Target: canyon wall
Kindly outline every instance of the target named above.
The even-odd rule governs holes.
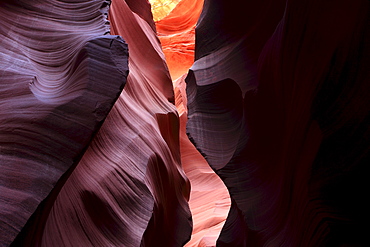
[[[102,0],[91,3],[84,1],[77,2],[69,6],[55,1],[30,2],[26,1],[1,1],[0,6],[1,39],[0,54],[1,58],[0,71],[0,164],[1,168],[0,179],[0,226],[1,246],[9,245],[31,217],[41,210],[45,212],[49,210],[45,203],[41,204],[47,197],[49,201],[54,199],[69,173],[74,169],[93,136],[101,125],[125,85],[128,71],[127,62],[127,44],[118,36],[105,35],[109,30],[104,13],[107,13],[108,4]]]
[[[106,35],[109,29],[107,18],[110,1],[83,1],[63,2],[55,0],[39,1],[5,1],[1,2],[1,102],[1,209],[0,214],[1,246],[154,246],[182,246],[191,238],[192,222],[188,204],[190,185],[182,169],[179,148],[179,118],[175,107],[172,83],[156,32],[149,5],[146,1],[114,1],[110,7],[111,35]]]
[[[187,76],[188,118],[187,130],[189,137],[229,189],[232,205],[225,225],[218,240],[218,246],[366,246],[366,226],[368,219],[366,193],[369,183],[365,173],[369,158],[369,81],[370,77],[369,62],[369,1],[277,1],[244,2],[243,7],[235,1],[216,0],[206,1],[196,28],[195,61]]]
[[[193,63],[194,59],[195,31],[195,27],[203,6],[203,0],[189,0],[175,1],[177,5],[166,12],[157,6],[168,4],[164,1],[156,1],[152,0],[152,9],[157,31],[171,76],[173,80],[176,107],[180,117],[180,145],[181,163],[186,175],[189,179],[191,186],[189,204],[192,215],[193,223],[193,229],[190,241],[185,245],[186,247],[207,246],[215,246],[219,235],[224,224],[230,207],[230,199],[228,191],[221,179],[216,175],[207,162],[191,143],[186,134],[187,115],[188,113],[187,109],[186,86],[185,80],[188,70]],[[156,10],[162,10],[159,14]]]
[[[264,0],[258,2],[229,0],[178,1],[154,23],[149,2],[145,0],[116,0],[112,1],[2,0],[0,7],[0,246],[292,246],[367,246],[368,203],[366,197],[369,184],[366,172],[369,158],[370,58],[370,2],[365,0],[348,1]]]

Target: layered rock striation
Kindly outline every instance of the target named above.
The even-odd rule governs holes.
[[[106,19],[109,3],[104,1],[84,1],[64,2],[51,0],[30,2],[18,1],[1,3],[2,64],[1,101],[1,214],[1,246],[154,246],[183,246],[190,238],[192,223],[188,202],[190,186],[180,164],[179,141],[179,121],[175,106],[172,84],[151,16],[150,7],[146,1],[114,1],[110,9],[111,33],[116,35],[105,35],[109,30]]]
[[[175,1],[154,23],[149,1],[119,0],[111,1],[4,0],[0,5],[0,246],[269,246],[366,246],[368,214],[367,190],[369,186],[366,170],[369,158],[370,54],[370,4],[367,0],[311,1],[247,1],[242,4],[235,0]]]
[[[193,229],[190,241],[185,245],[186,247],[201,246],[215,246],[221,230],[225,223],[228,212],[230,208],[230,197],[227,189],[221,179],[215,173],[201,154],[197,151],[195,147],[190,141],[186,134],[186,130],[187,116],[185,80],[186,74],[174,81],[176,100],[176,104],[180,117],[180,146],[181,160],[184,171],[190,181],[191,188],[189,204],[193,220]]]
[[[106,23],[107,1],[98,1],[91,3],[83,1],[68,4],[56,1],[31,2],[27,1],[1,1],[0,6],[0,34],[1,38],[0,53],[1,58],[0,71],[0,162],[1,169],[0,178],[0,246],[9,246],[30,218],[43,207],[43,216],[50,210],[43,201],[53,201],[65,181],[66,175],[73,171],[90,141],[103,122],[125,84],[128,71],[127,62],[127,46],[123,39],[117,36],[105,35],[109,29]]]
[[[141,242],[142,246],[183,246],[190,238],[192,227],[192,221],[188,203],[190,189],[190,185],[182,168],[179,147],[179,120],[174,101],[174,95],[172,83],[162,50],[155,30],[153,20],[149,23],[130,10],[131,6],[124,1],[117,1],[111,7],[111,18],[112,33],[121,35],[128,42],[131,53],[129,64],[130,70],[127,86],[131,85],[126,95],[121,96],[125,103],[134,107],[125,110],[126,114],[135,114],[131,120],[135,121],[130,125],[143,141],[136,149],[129,148],[123,155],[135,155],[139,153],[143,160],[149,161],[141,168],[145,175],[145,184],[150,191],[153,205],[148,212],[152,213],[150,220],[145,228],[145,232]],[[149,205],[144,203],[143,207]],[[130,168],[129,164],[126,169]]]

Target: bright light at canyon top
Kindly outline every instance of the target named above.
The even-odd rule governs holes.
[[[162,19],[170,13],[176,6],[180,1],[181,0],[149,0],[149,3],[150,1],[154,21],[158,21]]]
[[[181,76],[185,74],[192,65],[194,61],[195,31],[195,27],[203,6],[203,0],[150,0],[153,17],[156,27],[158,36],[161,42],[163,52],[165,55],[166,61],[172,80],[176,80]]]

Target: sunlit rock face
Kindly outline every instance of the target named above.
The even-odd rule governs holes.
[[[229,189],[232,201],[232,207],[225,225],[218,240],[218,246],[364,246],[368,244],[367,234],[368,210],[369,204],[365,196],[370,185],[367,178],[366,168],[369,158],[369,113],[370,99],[369,40],[369,0],[331,2],[293,1],[273,1],[245,2],[242,9],[235,1],[207,0],[196,28],[195,61],[187,76],[188,118],[187,131],[190,138]]]
[[[0,246],[7,246],[12,243],[27,222],[36,222],[30,215],[35,214],[37,206],[43,207],[41,215],[46,216],[49,210],[48,203],[52,203],[65,181],[65,177],[74,169],[91,139],[106,117],[125,85],[128,72],[128,59],[127,44],[118,36],[105,35],[109,29],[106,23],[106,17],[108,2],[96,0],[93,4],[83,0],[69,5],[56,1],[1,1],[0,6],[0,166]],[[38,218],[42,225],[44,219]],[[39,204],[46,199],[47,203]]]

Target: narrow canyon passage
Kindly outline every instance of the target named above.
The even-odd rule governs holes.
[[[370,155],[370,3],[366,0],[244,0],[93,0],[1,0],[0,5],[0,247],[98,246],[143,247],[364,247],[368,246],[369,201],[367,197],[369,187],[368,170]]]
[[[203,7],[203,0],[187,0],[171,1],[151,0],[153,17],[156,25],[157,31],[162,47],[173,83],[174,89],[176,106],[180,119],[180,145],[181,163],[186,175],[190,181],[191,187],[189,204],[193,220],[193,230],[191,240],[184,246],[188,247],[205,246],[215,246],[218,238],[227,216],[231,203],[227,188],[218,176],[214,172],[201,154],[196,149],[186,135],[187,110],[186,89],[185,79],[189,68],[193,65],[194,59],[195,37],[195,26]]]

